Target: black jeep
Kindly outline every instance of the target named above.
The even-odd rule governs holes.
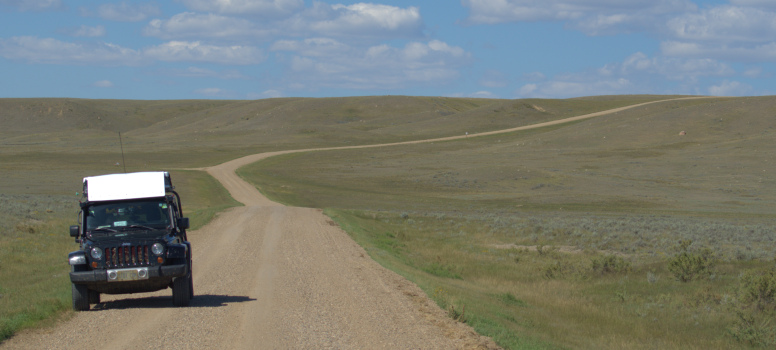
[[[191,244],[187,241],[186,230],[189,226],[189,220],[182,215],[180,196],[173,190],[169,174],[165,172],[121,174],[84,178],[84,196],[87,200],[80,203],[79,221],[82,225],[70,226],[70,234],[80,245],[80,250],[69,253],[69,262],[72,268],[71,273],[73,308],[78,311],[88,310],[91,304],[100,303],[100,294],[119,294],[149,292],[171,288],[174,306],[187,306],[193,296]],[[137,191],[132,187],[164,186],[154,191],[141,190]],[[123,186],[119,192],[106,193],[105,187]],[[90,186],[90,182],[101,185]]]

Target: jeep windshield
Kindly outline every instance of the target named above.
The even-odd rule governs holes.
[[[141,200],[91,204],[86,210],[85,221],[86,230],[93,237],[124,236],[136,234],[144,235],[152,231],[164,230],[170,226],[171,211],[167,202],[162,199],[143,199]]]

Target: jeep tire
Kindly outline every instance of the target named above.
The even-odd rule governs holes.
[[[173,297],[173,304],[179,307],[184,306],[188,306],[191,298],[191,292],[192,286],[191,273],[189,273],[185,276],[176,278],[173,281],[172,291]]]
[[[88,292],[89,303],[92,304],[99,304],[100,302],[100,293],[96,291],[90,290]]]
[[[190,268],[189,279],[189,299],[193,299],[194,297],[193,278],[193,271],[192,273]]]
[[[85,311],[89,310],[90,306],[89,291],[86,285],[78,284],[72,284],[72,289],[73,309],[76,311]]]

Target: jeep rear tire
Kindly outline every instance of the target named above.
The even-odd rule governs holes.
[[[184,306],[188,306],[191,298],[191,286],[192,288],[191,274],[189,273],[185,276],[174,279],[172,288],[173,298],[173,304],[179,307]]]
[[[76,284],[72,284],[72,289],[73,309],[76,311],[84,311],[89,310],[90,306],[89,299],[89,291],[86,285]]]

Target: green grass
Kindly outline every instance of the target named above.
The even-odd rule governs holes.
[[[530,236],[530,232],[517,233],[509,229],[488,230],[491,222],[472,216],[409,214],[413,221],[401,217],[402,213],[386,211],[330,210],[325,211],[379,262],[401,274],[420,286],[444,309],[457,315],[464,311],[464,320],[482,334],[490,336],[505,348],[598,348],[603,349],[638,348],[745,348],[728,334],[736,321],[733,309],[740,308],[737,293],[740,271],[767,266],[773,262],[728,260],[720,260],[713,277],[685,284],[677,281],[668,269],[666,259],[641,258],[629,254],[624,259],[635,264],[632,268],[602,274],[593,264],[607,254],[590,250],[570,254],[546,244],[541,253],[523,248],[497,248],[488,242],[510,241],[518,237]]]
[[[774,215],[776,208],[776,183],[767,175],[775,171],[776,120],[767,116],[776,112],[776,98],[760,98],[681,101],[652,105],[594,119],[528,131],[455,141],[376,148],[286,154],[244,167],[237,172],[272,199],[290,205],[323,208],[379,262],[418,284],[455,318],[461,317],[483,334],[490,335],[506,348],[742,348],[767,342],[776,332],[763,321],[771,314],[751,311],[740,299],[740,275],[749,269],[762,270],[772,267],[776,249]],[[715,254],[713,267],[698,280],[682,283],[669,268],[670,261],[681,255],[679,240],[693,241],[689,249],[694,254],[707,247]],[[764,341],[740,341],[750,334],[761,334]],[[605,273],[601,265],[616,266]]]
[[[197,230],[209,222],[220,212],[226,209],[237,206],[242,206],[242,204],[234,200],[218,181],[203,171],[182,171],[172,171],[170,175],[174,180],[175,187],[182,199],[182,203],[185,216],[189,217],[191,226],[190,230]]]
[[[0,220],[2,224],[0,234],[0,311],[0,340],[5,339],[20,329],[28,328],[48,319],[70,308],[69,266],[65,263],[67,254],[75,244],[68,234],[69,221],[74,221],[78,210],[76,197],[31,195],[0,195]]]
[[[773,125],[764,125],[758,115],[736,120],[728,133],[719,134],[708,124],[735,116],[722,113],[736,104],[731,101],[704,100],[706,104],[698,105],[699,101],[684,101],[681,109],[672,104],[647,106],[630,112],[627,117],[606,116],[562,127],[558,126],[529,131],[449,142],[398,146],[382,149],[356,149],[285,155],[246,167],[239,172],[253,181],[272,199],[303,206],[408,210],[436,210],[473,205],[500,211],[511,206],[520,206],[521,210],[553,210],[671,214],[682,212],[705,215],[768,216],[776,206],[776,184],[768,174],[776,169],[776,164],[766,161],[773,152],[769,145],[774,141]],[[735,128],[751,127],[741,138]],[[687,136],[679,136],[679,131],[690,130]],[[307,177],[296,174],[316,174]],[[764,103],[772,100],[754,101]]]

